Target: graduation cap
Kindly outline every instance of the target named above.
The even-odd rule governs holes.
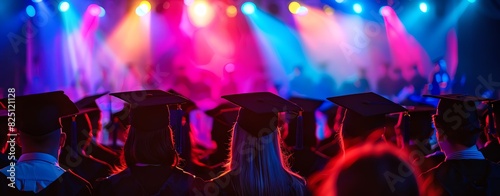
[[[110,92],[104,92],[106,93],[102,93],[89,96],[83,98],[76,102],[75,103],[76,106],[80,109],[84,109],[88,108],[99,109],[99,108],[96,102],[97,99],[109,93]]]
[[[168,105],[176,105],[187,102],[188,100],[180,96],[169,93],[159,90],[143,90],[139,91],[131,91],[127,92],[111,93],[110,95],[114,96],[121,99],[130,104],[130,112],[129,116],[130,120],[130,125],[138,130],[143,131],[151,131],[167,127],[170,123]]]
[[[444,131],[449,130],[456,130],[452,133],[448,131],[447,134],[464,133],[475,133],[481,131],[480,120],[476,106],[476,102],[485,101],[490,100],[488,99],[467,95],[455,94],[450,94],[446,95],[425,95],[423,96],[436,98],[440,100],[437,106],[437,111],[435,116],[434,114],[434,121],[436,124],[436,128],[445,127],[449,129],[443,129]]]
[[[421,105],[417,106],[403,106],[408,110],[409,118],[407,122],[409,126],[406,130],[409,138],[407,139],[428,139],[433,132],[432,123],[432,115],[435,114],[436,108],[431,106]],[[404,123],[402,120],[404,116],[404,113],[400,113],[399,118],[399,123]]]
[[[61,128],[61,125],[59,119],[64,116],[78,113],[79,111],[75,105],[63,91],[56,91],[52,92],[22,96],[18,96],[15,98],[16,114],[16,124],[18,129],[23,133],[35,136],[41,136],[49,133]],[[9,101],[6,98],[1,101],[5,104]]]
[[[294,103],[301,107],[304,111],[302,115],[303,121],[303,130],[306,132],[300,133],[296,132],[296,121],[293,120],[289,122],[288,133],[287,137],[285,139],[285,143],[289,146],[294,146],[302,143],[310,147],[315,146],[317,142],[316,133],[316,121],[315,112],[324,102],[323,100],[319,100],[307,98],[296,97],[292,97],[288,100]]]
[[[301,116],[303,109],[296,104],[269,92],[256,92],[254,93],[249,93],[226,95],[221,97],[241,107],[237,119],[237,124],[253,136],[258,137],[264,136],[272,133],[277,128],[278,122],[278,112],[289,112],[293,114],[297,114]],[[302,126],[300,121],[297,126]]]
[[[350,138],[368,136],[374,129],[385,127],[385,115],[387,114],[407,111],[407,109],[373,92],[364,93],[347,95],[327,98],[330,101],[346,109],[346,110],[342,124],[342,136]]]
[[[230,103],[223,103],[214,108],[210,110],[205,111],[205,113],[213,118],[218,122],[226,126],[232,126],[235,121],[236,123],[236,121],[238,114],[239,108],[237,105]]]
[[[185,98],[187,101],[181,105],[181,109],[185,112],[188,113],[194,109],[198,108],[197,107],[195,102],[187,98],[183,95],[176,91],[172,89],[171,89],[166,92]]]
[[[321,100],[306,98],[296,97],[292,97],[288,100],[296,104],[301,107],[304,111],[304,113],[309,112],[315,112],[324,102],[325,101]]]

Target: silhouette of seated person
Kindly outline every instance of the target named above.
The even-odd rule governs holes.
[[[78,113],[78,109],[64,93],[63,91],[57,91],[45,93],[28,95],[16,97],[16,125],[19,131],[15,141],[22,147],[22,154],[18,160],[14,167],[10,165],[0,170],[0,195],[91,195],[92,191],[92,186],[85,180],[71,171],[61,168],[58,163],[59,152],[64,145],[67,137],[65,133],[61,131],[60,117]],[[8,99],[4,99],[0,101],[6,103]],[[15,176],[11,176],[11,172],[15,172]]]

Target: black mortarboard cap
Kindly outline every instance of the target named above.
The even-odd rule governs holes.
[[[237,122],[238,125],[252,135],[256,137],[267,135],[276,130],[278,123],[278,112],[289,112],[301,115],[302,109],[298,105],[270,92],[256,92],[254,93],[249,93],[226,95],[221,97],[241,107],[238,115]]]
[[[432,124],[432,115],[435,113],[436,109],[435,107],[423,105],[417,106],[405,106],[408,110],[409,115],[408,124],[409,126],[407,130],[409,139],[428,139],[431,135],[433,131]],[[401,113],[399,117],[401,124],[405,113]]]
[[[231,103],[224,103],[219,105],[213,109],[205,111],[205,115],[206,114],[212,117],[218,122],[227,126],[232,126],[235,121],[236,123],[237,115],[238,117],[239,106],[235,105]]]
[[[356,137],[367,136],[374,130],[385,126],[385,114],[408,111],[403,107],[373,92],[368,92],[366,93],[354,94],[334,97],[326,98],[330,101],[346,109],[345,115],[342,124],[342,131],[343,137],[348,137],[352,138]]]
[[[177,95],[186,99],[187,101],[181,105],[181,109],[185,112],[188,113],[194,109],[198,108],[197,107],[195,102],[187,98],[187,97],[172,89],[171,89],[167,92],[176,95]]]
[[[74,104],[63,91],[55,91],[46,93],[18,96],[15,99],[15,103],[16,125],[20,132],[36,136],[41,136],[61,128],[60,117],[71,115],[79,112],[78,108]],[[2,102],[7,103],[8,99],[3,99]]]
[[[97,99],[109,93],[110,92],[104,92],[106,93],[102,93],[89,96],[83,98],[76,102],[75,103],[76,106],[80,109],[90,108],[94,108],[99,109],[99,108],[96,102]]]
[[[170,123],[168,105],[180,104],[188,101],[185,98],[169,93],[159,90],[143,90],[139,91],[131,91],[127,92],[111,93],[110,95],[117,97],[121,99],[130,104],[130,112],[129,116],[130,120],[130,125],[138,130],[143,131],[150,131],[159,129],[167,127]]]
[[[308,98],[292,97],[288,100],[296,104],[301,107],[304,111],[305,112],[313,112],[319,108],[324,102],[323,100],[312,99]]]
[[[315,146],[317,142],[316,133],[316,123],[315,112],[324,102],[323,100],[319,100],[307,98],[297,97],[292,97],[288,99],[299,106],[304,110],[302,118],[303,118],[303,126],[302,130],[307,132],[297,132],[298,125],[295,125],[297,121],[291,120],[289,123],[288,131],[288,135],[285,139],[285,143],[290,146],[294,146],[296,147],[304,144],[309,147],[311,146]]]
[[[436,116],[434,117],[434,121],[440,121],[439,125],[440,124],[446,127],[453,130],[457,130],[457,133],[466,132],[476,132],[480,131],[480,120],[477,109],[476,102],[487,101],[488,99],[473,96],[457,94],[449,94],[447,95],[423,95],[429,97],[440,99],[437,108]]]

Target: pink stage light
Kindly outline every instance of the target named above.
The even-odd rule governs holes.
[[[95,4],[92,4],[88,6],[87,11],[88,11],[90,15],[95,16],[99,16],[101,12],[101,8],[100,6]]]

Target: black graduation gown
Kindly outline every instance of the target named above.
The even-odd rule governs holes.
[[[194,191],[196,195],[209,195],[230,196],[239,195],[235,189],[231,178],[232,174],[231,172],[226,172],[216,178],[212,179],[208,181],[203,184],[196,184],[196,190],[192,190]],[[305,184],[301,193],[292,183],[290,183],[289,192],[285,195],[289,196],[300,195],[304,195],[305,189],[306,189]],[[242,195],[250,195],[245,193]]]
[[[292,171],[297,172],[297,173],[305,178],[307,178],[313,174],[323,169],[329,160],[329,157],[313,150],[309,149],[303,149],[301,150],[293,150],[293,153],[291,157],[292,162],[291,167]]]
[[[92,140],[89,145],[85,151],[87,154],[93,157],[106,163],[115,168],[119,167],[122,165],[120,160],[120,156],[119,153],[115,152],[112,150],[104,146],[97,143],[95,142],[97,141]]]
[[[487,160],[481,160],[466,159],[462,160],[450,160],[443,162],[436,167],[423,174],[432,183],[430,183],[433,187],[442,189],[444,195],[500,195],[500,165]]]
[[[80,154],[77,155],[76,158],[71,158],[71,156],[63,151],[62,151],[59,158],[59,163],[62,168],[67,170],[69,169],[86,180],[92,184],[94,184],[98,179],[105,178],[109,176],[113,173],[112,167],[108,164],[104,162],[91,157]]]
[[[202,180],[176,167],[172,169],[170,166],[146,166],[142,167],[134,166],[98,182],[95,187],[95,195],[101,195],[105,196],[112,195],[190,195],[193,183],[201,184]]]
[[[494,141],[487,145],[487,146],[480,149],[480,151],[486,159],[487,159],[493,162],[500,162],[500,145],[498,142]]]
[[[8,155],[6,154],[0,154],[0,168],[3,168],[9,165],[10,165],[11,161],[11,160],[8,159]]]
[[[433,153],[428,155],[422,160],[414,160],[413,164],[418,166],[419,167],[421,172],[425,172],[435,167],[445,160],[445,155],[441,151],[437,151]]]
[[[88,195],[92,195],[92,187],[89,182],[86,181],[69,170],[65,171],[60,177],[50,184],[46,188],[35,194],[34,192],[21,191],[17,189],[9,187],[7,184],[11,182],[7,180],[6,176],[2,173],[0,173],[0,195],[43,195],[52,196],[59,195],[63,196],[70,195],[84,196]]]

